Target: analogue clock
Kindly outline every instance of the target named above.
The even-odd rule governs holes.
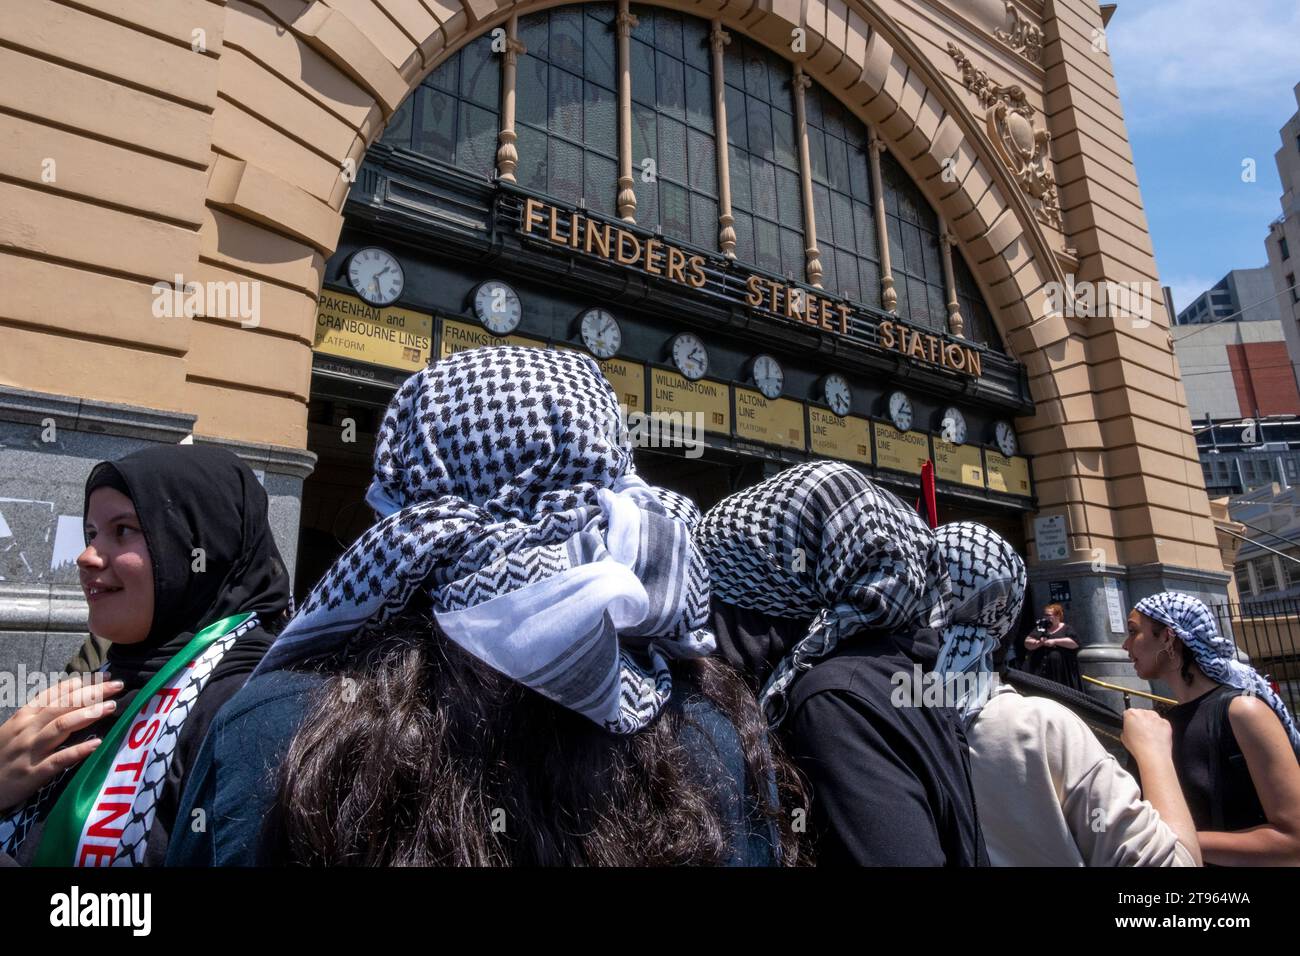
[[[996,441],[1004,456],[1011,457],[1017,453],[1018,447],[1017,437],[1011,424],[1005,421],[998,421],[995,427],[995,433]]]
[[[837,416],[846,416],[850,410],[852,399],[852,391],[846,379],[837,372],[826,376],[822,386],[823,398]]]
[[[377,247],[365,247],[352,254],[348,267],[349,282],[360,297],[369,304],[377,306],[386,306],[397,300],[404,289],[404,274],[400,264],[392,253]]]
[[[490,331],[498,336],[507,335],[516,329],[522,317],[522,307],[517,293],[507,284],[498,280],[490,280],[478,285],[474,297],[474,310],[481,323]]]
[[[769,355],[763,354],[756,357],[753,361],[751,375],[754,382],[763,396],[769,399],[775,399],[779,397],[784,387],[784,374],[779,362]]]
[[[888,410],[889,416],[895,428],[901,432],[906,432],[911,429],[914,417],[912,403],[906,394],[900,391],[895,391],[888,397]]]
[[[708,357],[703,343],[698,336],[691,333],[681,333],[673,338],[671,345],[672,359],[679,372],[688,380],[694,381],[703,377],[708,372]]]
[[[948,407],[943,412],[941,422],[941,435],[942,439],[952,444],[964,444],[967,436],[967,428],[965,419],[962,413],[955,407]]]
[[[621,330],[618,323],[609,312],[596,307],[584,313],[581,318],[581,336],[586,347],[599,359],[608,359],[614,356],[621,346]]]

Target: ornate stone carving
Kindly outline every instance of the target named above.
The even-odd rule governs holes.
[[[1043,128],[1036,128],[1033,121],[1034,109],[1028,103],[1024,90],[1017,85],[1004,87],[992,80],[985,71],[977,69],[955,44],[950,42],[946,48],[961,71],[965,88],[973,94],[984,109],[988,132],[1001,158],[1016,178],[1021,188],[1034,202],[1035,212],[1039,220],[1058,229],[1062,226],[1057,188],[1053,173],[1048,169],[1050,132]]]
[[[1042,53],[1042,31],[1022,17],[1018,8],[1009,0],[1005,4],[1007,19],[1007,29],[994,29],[995,36],[1032,63],[1041,63]]]

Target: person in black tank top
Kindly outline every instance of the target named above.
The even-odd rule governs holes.
[[[1210,610],[1197,598],[1177,592],[1166,592],[1141,600],[1129,616],[1129,636],[1124,645],[1140,678],[1167,682],[1179,702],[1165,713],[1173,728],[1174,764],[1195,824],[1206,865],[1300,865],[1300,733],[1285,706],[1256,670],[1236,660],[1234,645],[1219,634]]]

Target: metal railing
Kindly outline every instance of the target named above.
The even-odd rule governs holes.
[[[1248,604],[1224,603],[1212,607],[1220,633],[1232,638],[1238,649],[1249,657],[1253,666],[1275,684],[1279,694],[1294,715],[1300,707],[1300,599],[1278,599],[1274,600],[1255,600]]]

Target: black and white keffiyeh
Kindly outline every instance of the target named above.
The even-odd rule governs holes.
[[[779,663],[759,697],[768,723],[774,726],[784,718],[790,688],[797,677],[835,650],[840,641],[864,630],[912,631],[946,624],[948,581],[933,533],[915,511],[849,465],[833,462],[815,462],[796,466],[721,501],[705,515],[696,531],[696,541],[707,559],[714,596],[725,603],[777,616],[812,620],[808,632]]]
[[[952,700],[967,726],[974,720],[992,692],[993,652],[1016,624],[1026,590],[1027,576],[1023,560],[1006,540],[985,526],[974,522],[955,522],[941,526],[934,532],[948,570],[951,587],[951,611],[935,670],[945,681],[945,701]]]
[[[665,658],[702,657],[714,651],[714,636],[708,629],[708,569],[689,536],[699,512],[687,498],[651,488],[635,476],[615,393],[591,359],[577,352],[507,347],[462,351],[410,377],[393,398],[377,438],[374,478],[366,498],[381,518],[331,567],[268,653],[258,672],[329,652],[350,638],[367,634],[403,610],[417,591],[429,594],[438,625],[448,638],[495,669],[618,734],[632,734],[652,721],[670,696],[671,678]]]
[[[1166,591],[1141,599],[1134,607],[1138,612],[1170,628],[1179,639],[1192,650],[1197,664],[1204,674],[1217,683],[1229,685],[1259,697],[1277,714],[1296,754],[1300,759],[1300,731],[1285,704],[1272,689],[1268,682],[1252,667],[1237,660],[1235,645],[1219,633],[1213,614],[1203,602],[1192,595],[1180,592]]]

